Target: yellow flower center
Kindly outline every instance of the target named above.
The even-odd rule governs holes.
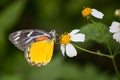
[[[92,9],[88,7],[84,9],[83,8],[82,14],[85,18],[86,17],[90,15],[92,11]]]
[[[71,36],[69,35],[71,34],[65,33],[64,33],[60,36],[59,40],[61,45],[62,44],[66,44],[70,43]]]

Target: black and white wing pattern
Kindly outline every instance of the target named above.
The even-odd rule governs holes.
[[[19,49],[23,51],[27,50],[28,46],[33,42],[35,41],[35,39],[39,37],[46,36],[50,37],[50,32],[46,32],[42,30],[32,29],[28,30],[22,30],[14,32],[9,35],[9,40]]]

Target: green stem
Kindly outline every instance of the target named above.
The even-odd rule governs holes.
[[[112,62],[117,76],[117,79],[120,80],[120,78],[117,66],[115,60],[115,56],[103,54],[103,53],[91,51],[81,47],[74,44],[73,44],[75,47],[83,51],[93,54],[100,56],[108,57],[108,58],[112,59]]]
[[[117,76],[117,79],[120,80],[120,78],[117,66],[115,61],[115,57],[112,57],[112,62]]]
[[[113,55],[109,44],[107,38],[106,40],[106,36],[105,39],[107,46],[109,50],[109,52],[111,57],[110,57],[112,60],[113,65],[117,76],[117,79],[120,80],[120,78],[117,66],[115,61],[115,57],[117,50],[116,50]],[[90,19],[98,28],[103,35],[105,35],[103,30],[102,30],[101,26],[97,24],[94,20],[90,18]]]
[[[112,58],[113,56],[108,55],[100,53],[101,52],[97,52],[91,51],[81,47],[74,44],[73,44],[75,47],[81,50],[89,53],[94,54],[101,56],[108,57],[108,58]]]
[[[120,47],[119,44],[117,48],[114,52],[113,55],[116,56],[118,55],[120,51],[118,53],[118,51]]]
[[[100,25],[99,25],[91,18],[89,18],[91,21],[92,22],[96,25],[102,34],[105,35],[103,30]],[[109,44],[107,39],[106,38],[105,36],[105,40],[110,54],[112,57],[112,52]]]

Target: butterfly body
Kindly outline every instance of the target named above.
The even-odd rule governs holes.
[[[9,40],[19,49],[25,52],[25,56],[28,62],[32,64],[32,65],[36,65],[38,66],[48,64],[46,63],[50,62],[53,52],[55,37],[55,30],[50,30],[52,31],[48,32],[41,30],[34,29],[31,29],[27,30],[22,30],[14,32],[9,35]]]

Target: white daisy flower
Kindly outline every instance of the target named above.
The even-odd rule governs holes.
[[[70,57],[73,57],[77,55],[77,52],[74,46],[70,43],[71,41],[76,42],[84,42],[85,40],[85,35],[81,33],[77,33],[81,30],[75,29],[73,30],[69,33],[65,33],[61,35],[59,41],[60,39],[60,45],[61,43],[60,49],[63,55],[65,55],[65,51],[66,53],[66,55]]]
[[[113,39],[114,39],[118,42],[120,43],[120,23],[115,21],[113,22],[112,23],[110,27],[109,26],[109,30],[111,33],[115,33],[113,35]]]
[[[99,19],[103,19],[104,14],[101,12],[93,8],[94,9],[92,9],[88,7],[82,10],[82,15],[85,17],[87,17],[91,15]]]

